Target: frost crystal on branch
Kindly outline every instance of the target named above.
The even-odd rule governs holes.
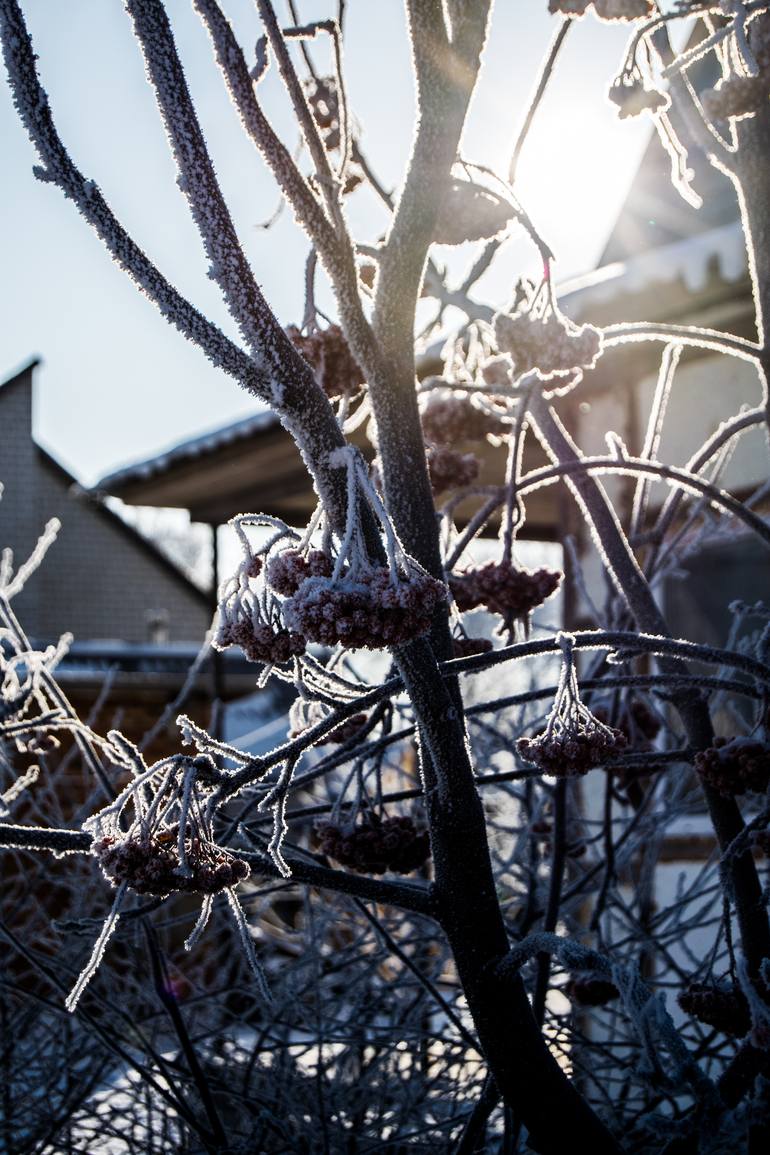
[[[267,394],[267,375],[260,359],[248,356],[174,288],[117,220],[98,187],[78,170],[56,130],[47,96],[38,79],[35,54],[18,4],[0,5],[0,27],[4,57],[17,109],[42,162],[34,171],[38,179],[56,184],[75,205],[100,238],[115,261],[157,307],[163,316],[187,338],[201,348],[212,363],[264,398]],[[248,302],[248,307],[254,314],[253,299]]]

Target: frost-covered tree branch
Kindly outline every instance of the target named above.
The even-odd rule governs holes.
[[[764,1081],[770,1037],[770,949],[765,858],[770,851],[770,611],[767,600],[733,600],[720,644],[691,640],[657,595],[705,541],[770,543],[765,486],[750,495],[726,481],[728,460],[767,419],[769,6],[756,3],[680,3],[664,11],[650,0],[549,0],[558,22],[505,172],[478,163],[463,133],[488,49],[491,2],[406,0],[406,21],[417,100],[410,156],[392,197],[365,151],[344,73],[345,4],[309,24],[295,2],[284,16],[269,0],[255,3],[248,55],[218,0],[193,0],[236,112],[308,241],[301,324],[279,325],[246,256],[199,123],[168,10],[159,0],[125,0],[206,262],[242,337],[239,348],[178,294],[116,220],[100,190],[80,173],[55,128],[18,0],[0,0],[0,34],[15,105],[42,163],[37,175],[60,188],[160,313],[278,416],[299,446],[320,501],[307,526],[288,526],[266,510],[232,517],[240,559],[221,586],[213,646],[250,660],[259,689],[272,679],[294,687],[284,740],[256,755],[182,714],[172,744],[152,760],[160,723],[142,741],[78,716],[56,678],[70,640],[36,649],[12,608],[55,540],[52,523],[26,561],[0,560],[0,850],[10,866],[13,962],[0,968],[0,1009],[7,1094],[0,1102],[0,1121],[15,1143],[20,1107],[43,1099],[30,1077],[21,1014],[75,1081],[82,1036],[139,1080],[124,1096],[145,1113],[140,1147],[265,1150],[352,1150],[423,1141],[436,1151],[566,1152],[579,1140],[594,1152],[711,1151],[715,1133],[748,1153],[770,1114]],[[578,325],[564,315],[551,271],[557,245],[535,228],[514,184],[523,147],[535,132],[556,65],[578,39],[566,35],[577,18],[628,23],[632,34],[608,93],[620,116],[649,116],[669,157],[674,188],[692,206],[698,201],[687,153],[698,146],[739,190],[758,340],[673,321]],[[638,431],[606,434],[605,454],[582,448],[581,401],[602,402],[591,376],[609,347],[631,352],[639,342],[663,344],[657,383]],[[718,417],[685,452],[669,449],[686,348],[759,376],[762,401],[739,409],[726,394]],[[538,283],[510,272],[513,300],[476,302],[468,295],[519,224],[544,267]],[[557,530],[566,548],[564,572],[520,562],[532,496],[547,487],[560,490]],[[108,1079],[102,1066],[75,1106],[63,1099],[49,1121],[50,1143],[94,1150],[95,1093]],[[274,64],[306,151],[294,157],[265,111],[258,84]],[[384,239],[359,238],[346,200],[366,182],[390,212]],[[418,384],[418,357],[453,305],[466,317],[445,339],[440,368]],[[432,245],[473,245],[466,274],[451,282]],[[710,54],[721,78],[711,91],[696,91],[693,66]],[[668,28],[691,16],[701,37],[675,54]],[[692,858],[671,895],[660,901],[659,882],[682,854]],[[374,466],[349,440],[367,421]],[[437,303],[420,336],[416,319],[422,291]],[[329,278],[335,315],[319,309],[321,272]],[[479,475],[483,457],[497,462],[500,482]],[[531,460],[535,440],[549,461]]]

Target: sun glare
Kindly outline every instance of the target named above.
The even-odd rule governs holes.
[[[557,261],[557,275],[587,270],[598,258],[619,211],[649,133],[649,125],[619,123],[609,107],[577,101],[560,108],[558,115],[543,115],[523,150],[516,180],[516,192],[534,224],[554,251]]]

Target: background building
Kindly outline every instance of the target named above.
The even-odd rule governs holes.
[[[0,475],[4,488],[0,511],[0,539],[3,548],[12,548],[17,564],[29,555],[48,520],[58,517],[62,527],[44,565],[32,576],[14,604],[30,635],[40,641],[52,641],[68,630],[79,641],[118,641],[135,645],[151,643],[201,643],[211,619],[211,596],[197,586],[152,543],[130,527],[99,498],[83,490],[69,473],[35,441],[32,428],[34,371],[38,362],[34,360],[0,386],[0,428],[2,432]]]
[[[12,550],[15,566],[28,558],[47,522],[57,517],[62,525],[46,557],[13,600],[13,608],[33,645],[44,647],[70,632],[75,639],[56,674],[77,710],[102,733],[117,723],[132,740],[140,740],[177,698],[200,651],[213,616],[213,593],[200,588],[153,543],[124,522],[101,498],[82,489],[75,480],[33,437],[34,371],[39,361],[33,360],[0,386],[0,480],[4,486],[0,508],[0,548]],[[228,676],[216,686],[210,658],[199,659],[184,708],[201,723],[210,724],[213,697],[238,696],[254,689],[255,673],[244,660],[230,654],[222,665]],[[179,747],[174,708],[148,751],[154,756]]]

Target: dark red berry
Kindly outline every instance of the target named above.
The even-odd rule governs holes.
[[[305,336],[294,324],[287,327],[286,332],[294,345],[314,370],[317,382],[329,397],[357,394],[364,382],[363,373],[352,355],[341,328],[335,323],[324,329],[316,329]]]
[[[507,621],[526,619],[533,610],[554,594],[560,583],[562,574],[542,568],[534,572],[516,567],[513,563],[501,561],[488,563],[480,568],[467,570],[459,574],[452,574],[449,579],[449,586],[459,610],[463,612],[483,605],[493,613],[500,614]]]
[[[618,988],[611,981],[597,977],[585,976],[573,976],[564,987],[564,992],[571,1001],[581,1006],[601,1006],[619,997]]]
[[[434,611],[446,598],[446,587],[424,573],[414,573],[395,582],[388,566],[377,566],[358,574],[354,580],[343,575],[338,581],[321,577],[307,578],[283,605],[286,624],[311,641],[326,645],[342,644],[352,648],[378,649],[396,645],[427,633],[431,626]]]
[[[682,1010],[694,1018],[724,1033],[738,1038],[742,1037],[749,1031],[751,1024],[749,1009],[744,994],[737,988],[724,988],[702,983],[692,983],[680,993],[677,1000]]]
[[[383,819],[371,812],[365,812],[355,825],[340,826],[330,822],[321,823],[317,829],[323,853],[358,873],[382,874],[387,870],[403,874],[410,873],[424,864],[430,856],[429,832],[417,828],[410,816],[396,816]]]
[[[743,794],[747,792],[764,793],[770,783],[770,745],[748,737],[736,737],[729,740],[718,736],[712,746],[698,753],[695,758],[695,766],[705,783],[724,795],[731,796]]]

